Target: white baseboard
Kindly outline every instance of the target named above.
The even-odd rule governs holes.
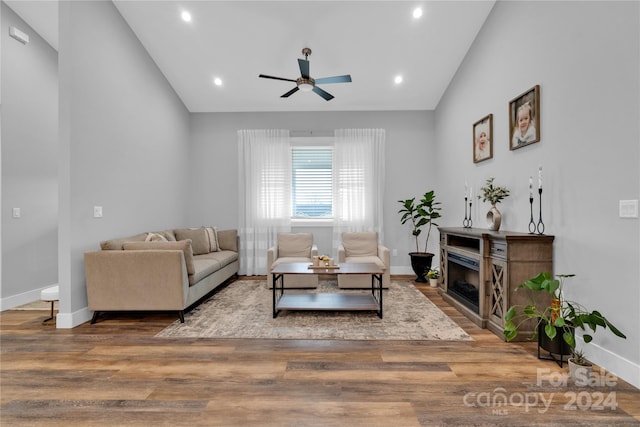
[[[409,266],[391,266],[390,269],[390,274],[393,275],[415,275],[412,268]]]
[[[40,300],[41,291],[49,287],[58,285],[57,283],[42,287],[42,288],[29,291],[16,295],[11,296],[4,298],[0,298],[0,311],[4,311],[29,303]]]
[[[88,321],[92,318],[93,312],[88,309],[88,307],[85,307],[73,313],[58,313],[56,317],[56,328],[63,329],[70,329]]]
[[[613,352],[594,343],[586,344],[585,352],[589,360],[617,377],[640,389],[640,364],[627,359]],[[576,336],[576,340],[580,343],[579,348],[585,348],[585,344],[581,337]]]

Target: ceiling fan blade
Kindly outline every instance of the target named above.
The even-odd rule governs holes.
[[[316,86],[314,86],[313,91],[328,101],[334,98],[335,97],[322,89]]]
[[[336,76],[323,78],[315,79],[315,83],[318,84],[340,83],[352,82],[351,76],[349,75],[344,75],[340,76]]]
[[[258,76],[262,78],[267,78],[271,79],[287,81],[293,82],[297,82],[296,81],[295,79],[289,79],[285,78],[277,77],[261,74]]]
[[[308,60],[298,59],[299,66],[302,78],[309,79],[310,77],[309,65],[309,61]]]
[[[299,90],[299,88],[297,86],[293,88],[293,89],[282,95],[280,96],[283,98],[289,97],[291,95]]]

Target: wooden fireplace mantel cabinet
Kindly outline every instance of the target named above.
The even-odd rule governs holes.
[[[523,291],[515,292],[519,284],[543,271],[553,272],[553,246],[554,236],[501,231],[491,231],[479,228],[439,227],[440,237],[440,265],[441,277],[438,290],[441,296],[477,325],[490,330],[499,337],[503,338],[504,315],[510,306],[529,303],[530,294]],[[478,307],[470,308],[469,304],[463,303],[449,288],[451,279],[448,268],[456,269],[458,264],[451,264],[461,258],[474,260],[479,268],[477,273],[469,272],[477,283]],[[529,325],[523,325],[518,335],[517,340],[525,340],[530,338],[535,328],[535,321],[529,321]]]

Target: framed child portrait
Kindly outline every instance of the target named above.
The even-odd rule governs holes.
[[[476,163],[493,158],[493,115],[490,114],[473,124],[473,161]]]
[[[509,106],[509,119],[510,150],[514,150],[540,141],[540,86],[537,85],[510,101]]]

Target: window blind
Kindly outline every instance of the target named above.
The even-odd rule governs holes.
[[[300,218],[326,218],[332,216],[332,164],[333,153],[331,147],[292,147],[292,187],[293,209],[292,216]]]

